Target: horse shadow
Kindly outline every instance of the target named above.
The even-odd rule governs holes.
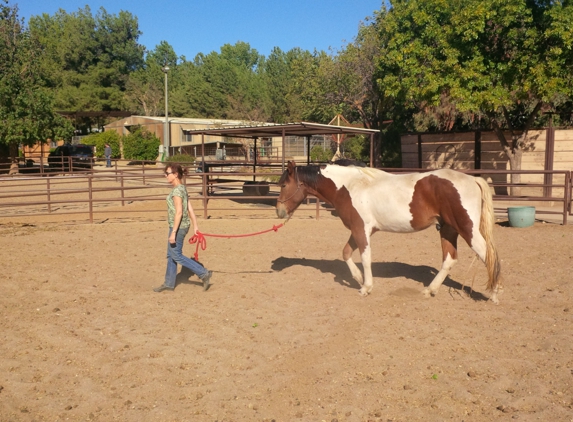
[[[341,260],[320,260],[301,258],[280,257],[272,261],[271,269],[279,272],[287,268],[299,265],[314,268],[326,274],[332,274],[334,277],[334,281],[343,286],[358,290],[362,287],[358,282],[353,279],[349,271],[347,264]],[[421,283],[425,287],[429,286],[437,273],[435,268],[423,265],[416,266],[398,262],[375,262],[371,265],[373,277],[378,277],[386,279],[402,277],[406,277]],[[489,298],[467,286],[463,285],[447,276],[443,283],[443,285],[467,294],[470,298],[476,301],[487,301]],[[361,264],[357,263],[358,267],[362,270]]]

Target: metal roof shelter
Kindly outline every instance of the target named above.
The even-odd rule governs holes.
[[[189,130],[184,130],[185,133],[202,136],[202,155],[204,160],[204,135],[212,135],[226,137],[245,138],[254,139],[256,148],[256,142],[258,138],[277,137],[282,137],[282,167],[284,172],[285,162],[285,140],[286,136],[295,136],[306,137],[309,144],[311,136],[316,135],[335,135],[339,134],[350,135],[368,135],[370,138],[370,166],[374,167],[374,134],[381,132],[377,130],[343,126],[339,126],[305,122],[296,122],[298,123],[276,124],[268,124],[249,126],[241,126],[218,128],[212,128]],[[306,161],[310,162],[310,156],[309,154]]]

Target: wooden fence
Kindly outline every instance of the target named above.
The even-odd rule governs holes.
[[[164,178],[162,165],[142,164],[105,169],[95,168],[92,172],[50,173],[35,175],[0,176],[0,222],[12,221],[22,223],[30,220],[50,222],[68,219],[75,222],[100,222],[108,219],[129,220],[140,219],[165,220],[165,198],[170,189]],[[208,173],[198,173],[195,166],[190,168],[190,176],[185,180],[197,215],[204,218],[211,216],[224,218],[242,215],[248,218],[275,218],[275,206],[280,188],[273,183],[280,177],[280,163],[276,166],[258,167],[252,171],[213,166]],[[534,180],[519,184],[524,194],[517,196],[494,194],[494,204],[499,217],[507,216],[507,205],[536,205],[537,216],[544,215],[566,224],[571,213],[572,191],[572,172],[564,170],[521,171],[522,177]],[[325,213],[332,213],[332,207],[314,198],[308,198],[297,212],[297,216],[310,215],[318,218]],[[495,193],[513,186],[508,181],[509,170],[488,170],[491,185]],[[392,172],[411,172],[413,169],[386,169]],[[463,170],[471,174],[482,174],[484,170]],[[551,176],[551,185],[546,184],[547,176]]]

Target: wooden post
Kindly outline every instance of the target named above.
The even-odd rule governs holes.
[[[418,134],[418,140],[417,144],[418,148],[418,168],[421,169],[422,167],[422,138],[421,134]]]
[[[88,187],[89,207],[89,217],[90,223],[93,223],[93,196],[92,175],[88,175]]]
[[[120,172],[121,190],[121,194],[122,201],[121,203],[123,207],[125,205],[124,196],[124,173],[122,169]]]
[[[253,173],[255,173],[256,168],[257,164],[257,154],[258,156],[257,149],[257,139],[255,136],[254,141],[254,146],[253,157],[254,161],[253,168]],[[256,179],[255,175],[253,174],[253,181],[257,180]]]
[[[207,186],[208,180],[206,174],[205,151],[204,138],[205,134],[203,132],[201,135],[202,148],[201,146],[202,152],[202,171],[201,175],[202,179],[203,203],[203,215],[206,220],[207,217],[207,205],[208,201],[207,196],[208,192]]]
[[[47,188],[48,211],[50,214],[51,212],[51,197],[50,182],[50,178],[48,177],[46,177],[47,185],[46,190]]]
[[[283,127],[282,132],[282,163],[281,170],[284,174],[285,168],[285,158],[286,154],[285,147],[286,139],[285,141],[286,133],[285,135],[285,130]]]
[[[475,139],[474,152],[474,169],[481,169],[481,130],[480,132],[479,130],[475,132],[475,136],[474,141]]]
[[[545,161],[544,170],[549,171],[553,171],[554,167],[554,157],[555,129],[552,124],[552,115],[550,115],[549,122],[549,126],[546,130],[546,140]],[[551,197],[552,195],[553,173],[545,173],[544,176],[544,195],[546,197]]]

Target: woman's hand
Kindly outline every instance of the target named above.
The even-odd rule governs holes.
[[[172,232],[170,235],[168,240],[170,244],[176,244],[176,233],[177,232],[173,231]]]

